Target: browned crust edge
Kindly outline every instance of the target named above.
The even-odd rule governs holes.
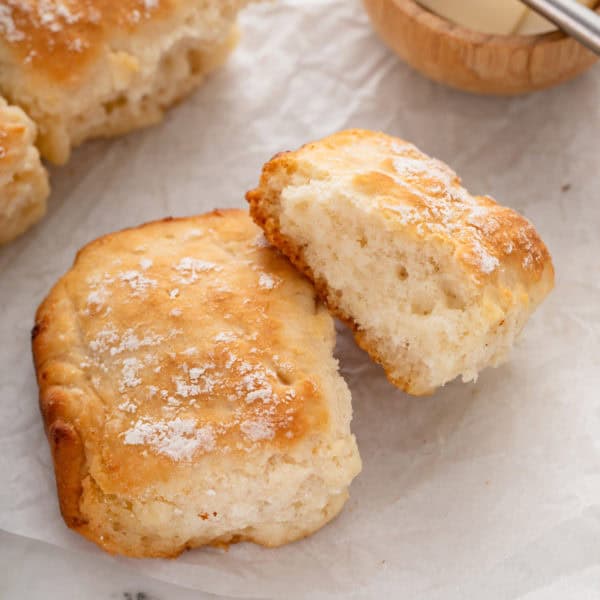
[[[51,369],[46,368],[46,353],[51,299],[50,295],[37,310],[35,325],[31,333],[34,364],[39,388],[39,405],[53,460],[60,511],[67,525],[77,530],[86,523],[79,509],[79,502],[82,492],[82,476],[81,471],[85,470],[86,458],[81,440],[72,419],[68,408],[70,401],[67,391],[58,382],[50,381]]]
[[[171,222],[181,223],[187,221],[194,222],[200,219],[207,219],[217,217],[225,217],[231,214],[248,214],[245,210],[238,208],[226,208],[224,209],[215,209],[209,212],[200,215],[184,216],[177,217],[169,216],[154,220],[149,221],[136,225],[127,227],[101,235],[83,246],[78,250],[74,260],[72,266],[76,264],[81,254],[90,249],[91,247],[105,243],[113,237],[129,231],[136,231],[145,228]]]
[[[352,331],[357,345],[369,354],[372,359],[382,367],[388,380],[396,387],[414,396],[427,396],[433,394],[436,388],[425,389],[415,388],[410,374],[406,377],[398,377],[393,375],[393,368],[378,351],[376,346],[370,343],[365,332],[353,318],[341,309],[335,299],[335,295],[324,280],[316,277],[313,271],[304,258],[303,248],[294,243],[292,239],[281,233],[278,218],[263,211],[262,207],[265,200],[261,187],[247,192],[246,199],[250,206],[250,214],[254,221],[263,231],[268,241],[285,255],[295,267],[307,277],[313,284],[318,295],[331,314],[348,326]],[[284,153],[279,153],[274,158],[283,157]]]

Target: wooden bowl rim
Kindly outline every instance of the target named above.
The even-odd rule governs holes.
[[[531,47],[549,43],[558,43],[572,38],[559,30],[554,32],[549,32],[541,34],[531,34],[527,35],[513,34],[504,35],[500,34],[487,34],[473,30],[451,21],[422,6],[417,0],[385,0],[395,5],[412,19],[416,20],[433,31],[446,34],[474,45],[496,45],[510,47]],[[592,10],[600,14],[600,0],[596,4]]]

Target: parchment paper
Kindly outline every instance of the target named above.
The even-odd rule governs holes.
[[[483,373],[476,384],[452,383],[430,398],[410,398],[395,390],[340,325],[338,354],[342,370],[352,390],[355,414],[353,422],[365,469],[352,486],[351,499],[339,519],[308,539],[275,551],[242,544],[228,551],[194,550],[173,561],[141,561],[112,558],[155,577],[210,592],[242,597],[311,598],[347,597],[533,599],[600,598],[600,71],[598,67],[574,82],[547,92],[515,99],[476,97],[445,89],[412,72],[381,45],[372,32],[359,0],[283,1],[250,8],[242,18],[243,41],[228,65],[187,101],[169,113],[164,124],[117,140],[90,143],[77,150],[67,167],[53,169],[49,216],[25,237],[0,251],[0,527],[10,532],[85,551],[102,553],[64,526],[58,512],[49,455],[38,412],[29,341],[35,308],[84,243],[106,232],[164,216],[200,213],[216,207],[244,206],[243,193],[256,183],[262,163],[275,153],[349,126],[379,129],[402,136],[456,168],[471,191],[491,194],[531,218],[552,250],[557,272],[557,289],[529,323],[508,364]]]

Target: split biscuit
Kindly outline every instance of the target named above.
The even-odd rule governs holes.
[[[410,143],[384,134],[361,130],[344,131],[294,151],[278,154],[264,166],[259,186],[247,194],[252,217],[262,227],[268,240],[285,254],[312,281],[332,312],[354,328],[357,341],[384,368],[391,382],[413,395],[427,394],[456,377],[472,381],[484,367],[502,363],[530,315],[553,287],[554,273],[549,252],[528,219],[484,196],[473,196],[462,187],[456,174],[448,166],[423,154]]]

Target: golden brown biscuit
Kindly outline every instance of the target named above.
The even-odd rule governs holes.
[[[382,364],[391,382],[411,394],[426,394],[461,374],[464,380],[474,380],[481,368],[502,363],[530,314],[553,287],[554,274],[550,255],[532,225],[515,211],[501,206],[488,197],[472,196],[464,189],[455,173],[442,163],[426,156],[411,144],[384,134],[361,130],[343,131],[295,151],[278,154],[264,166],[259,187],[247,194],[254,220],[264,229],[267,239],[287,255],[298,268],[311,278],[330,309],[354,328],[358,343]]]
[[[46,200],[49,193],[49,188],[47,172],[41,163],[38,151],[35,147],[36,129],[34,124],[21,109],[8,105],[4,99],[0,97],[0,244],[8,243],[42,218],[46,210]]]
[[[246,540],[273,547],[306,536],[334,518],[348,497],[347,487],[360,469],[360,458],[350,429],[351,397],[332,355],[334,336],[333,320],[315,296],[312,286],[267,242],[245,211],[233,210],[176,220],[163,220],[102,237],[80,251],[71,270],[57,283],[38,311],[32,340],[43,415],[54,460],[61,511],[67,524],[108,551],[134,556],[175,556],[187,548]]]
[[[0,91],[10,102],[22,106],[39,127],[39,147],[44,158],[63,164],[68,159],[71,148],[88,138],[111,136],[158,122],[162,117],[164,109],[185,95],[201,82],[205,75],[223,62],[235,43],[236,36],[234,27],[237,13],[250,0],[210,0],[203,2],[192,0],[7,0],[0,5]]]

